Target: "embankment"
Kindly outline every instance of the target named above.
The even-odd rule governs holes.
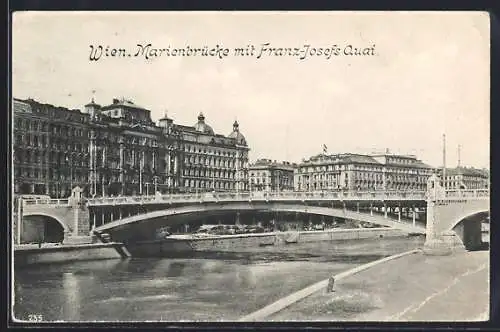
[[[103,244],[93,244],[65,245],[37,248],[29,247],[19,247],[14,249],[14,266],[19,267],[37,264],[58,263],[79,261],[94,260],[109,259],[130,257],[130,254],[123,244],[119,243],[107,243]]]

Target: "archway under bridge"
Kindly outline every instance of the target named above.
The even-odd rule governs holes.
[[[230,213],[249,211],[260,211],[286,213],[299,213],[315,215],[319,215],[356,220],[362,222],[397,228],[409,233],[425,233],[425,227],[421,226],[414,226],[409,222],[400,222],[396,219],[390,218],[386,218],[382,215],[346,210],[337,208],[313,206],[307,206],[295,204],[264,203],[252,203],[236,202],[222,205],[215,205],[211,206],[197,205],[169,208],[157,211],[143,213],[118,220],[96,227],[93,232],[100,233],[109,233],[114,240],[131,239],[135,237],[140,237],[146,234],[151,234],[152,230],[162,227],[175,225],[188,222],[190,216],[195,215],[199,217]]]
[[[67,227],[63,222],[52,216],[42,214],[25,216],[24,215],[21,227],[21,244],[32,243],[59,243],[63,242],[65,234],[67,231]]]
[[[466,250],[474,250],[481,249],[485,246],[482,240],[482,223],[487,221],[489,217],[489,211],[481,211],[479,212],[473,213],[463,218],[454,224],[452,229],[457,235],[462,242]]]

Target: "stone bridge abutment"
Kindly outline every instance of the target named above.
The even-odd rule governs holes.
[[[20,200],[18,203],[18,211],[14,211],[15,217],[13,220],[15,243],[19,244],[35,242],[41,239],[50,240],[49,242],[78,243],[87,242],[90,240],[89,233],[90,235],[89,211],[88,207],[84,204],[80,188],[76,186],[73,190],[72,196],[66,200],[51,200],[45,204],[28,200]],[[55,224],[59,225],[62,236],[61,241],[54,241],[54,238],[60,238],[52,234],[57,231]]]
[[[431,255],[446,255],[451,254],[456,251],[461,251],[465,249],[472,250],[482,247],[482,223],[489,215],[489,191],[475,191],[470,193],[459,191],[452,193],[444,191],[440,184],[439,180],[436,176],[432,176],[429,180],[428,187],[427,206],[426,239],[424,247],[424,253]]]

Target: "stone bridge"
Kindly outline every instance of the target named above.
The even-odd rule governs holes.
[[[151,228],[185,222],[185,219],[175,217],[245,211],[290,212],[312,214],[358,220],[364,222],[398,228],[410,233],[427,233],[426,247],[430,250],[439,247],[446,243],[448,247],[467,242],[477,242],[477,235],[469,236],[476,233],[475,223],[481,226],[481,222],[489,213],[489,190],[469,190],[445,191],[433,183],[428,183],[430,190],[415,192],[401,191],[343,192],[290,192],[268,193],[257,192],[231,193],[213,193],[115,197],[88,199],[71,197],[67,200],[23,200],[22,216],[24,222],[36,222],[37,218],[50,218],[62,226],[66,239],[84,236],[94,233],[124,234],[128,231],[130,236],[144,228]]]
[[[394,227],[396,221],[401,221],[413,218],[413,225],[403,227],[411,232],[424,233],[423,220],[420,219],[421,227],[416,226],[416,220],[419,212],[421,219],[425,216],[425,192],[281,192],[277,193],[247,192],[245,193],[207,193],[199,194],[104,198],[89,200],[87,203],[91,212],[91,217],[97,233],[105,232],[114,234],[125,229],[132,229],[143,232],[146,227],[170,226],[186,221],[178,216],[193,216],[197,217],[223,213],[236,213],[247,211],[286,212],[302,213],[345,218]],[[140,223],[142,227],[135,227]]]

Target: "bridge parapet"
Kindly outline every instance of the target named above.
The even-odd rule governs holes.
[[[91,206],[141,204],[189,203],[220,202],[245,201],[315,201],[322,200],[326,201],[339,200],[337,201],[350,200],[382,201],[387,200],[426,200],[426,191],[375,191],[366,192],[352,191],[339,191],[337,192],[276,192],[210,193],[188,194],[175,194],[148,196],[134,196],[112,197],[96,198],[87,200],[87,205]]]
[[[138,196],[109,197],[86,199],[87,205],[92,206],[122,205],[139,204],[190,203],[217,202],[246,201],[280,201],[297,200],[301,201],[314,200],[340,200],[338,201],[349,200],[383,201],[390,200],[425,200],[430,198],[425,191],[370,191],[366,192],[354,191],[333,191],[331,192],[248,192],[212,193],[184,194],[174,194],[147,196],[146,195]],[[437,200],[455,200],[480,199],[489,200],[489,189],[478,189],[476,190],[447,190],[433,198]],[[30,200],[24,200],[24,205],[28,208],[37,208],[34,206],[62,207],[71,205],[71,200],[67,199],[34,199]]]
[[[461,200],[470,198],[477,199],[489,199],[490,195],[489,189],[478,189],[474,190],[446,190],[445,198],[448,200],[453,199],[457,199]]]
[[[34,206],[32,205],[38,206],[42,205],[45,206],[60,207],[65,206],[69,206],[70,204],[70,200],[66,199],[27,199],[29,200],[25,199],[23,201],[24,206]]]

